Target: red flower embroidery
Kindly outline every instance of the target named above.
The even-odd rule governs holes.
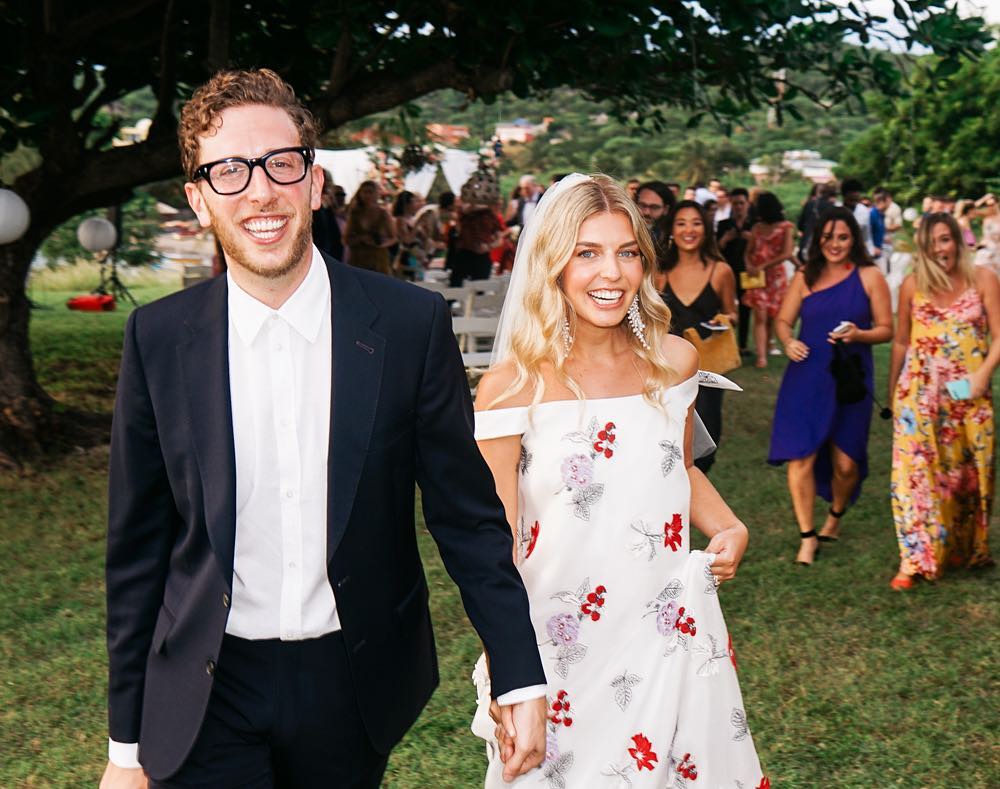
[[[771,785],[768,776],[763,776],[761,781],[755,789],[770,789]]]
[[[677,773],[682,777],[689,780],[696,780],[698,775],[696,766],[691,757],[691,753],[686,753],[677,765]]]
[[[606,458],[610,459],[613,455],[613,446],[616,440],[615,431],[616,425],[612,422],[607,422],[603,430],[597,432],[597,439],[593,444],[594,451],[599,454],[603,454]]]
[[[675,624],[675,628],[684,634],[695,636],[697,631],[695,623],[695,619],[691,616],[685,614],[685,607],[680,607],[678,611],[678,616]]]
[[[729,634],[727,651],[730,659],[734,668],[737,669],[737,661],[736,654],[734,648],[731,634]]]
[[[564,725],[568,727],[572,726],[573,720],[569,714],[571,705],[568,694],[566,690],[560,690],[557,695],[556,699],[550,706],[552,711],[548,718],[555,726]]]
[[[581,612],[590,617],[592,621],[597,621],[602,617],[599,609],[603,607],[605,603],[606,586],[598,585],[593,592],[588,593],[585,601],[581,605]]]
[[[535,521],[534,525],[530,529],[530,540],[525,553],[525,559],[527,559],[532,553],[536,545],[540,530],[540,525],[538,521]]]
[[[629,755],[636,760],[637,768],[640,772],[644,768],[653,771],[655,762],[659,761],[657,755],[652,749],[652,743],[641,733],[631,737],[635,747],[628,749]]]
[[[675,553],[682,544],[682,515],[674,513],[671,522],[664,524],[664,546],[671,548]]]

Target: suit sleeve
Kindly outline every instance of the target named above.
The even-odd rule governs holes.
[[[177,513],[161,450],[157,425],[139,348],[137,322],[142,311],[132,313],[127,323],[112,426],[109,478],[109,513],[106,562],[107,640],[109,659],[109,732],[112,740],[125,743],[138,743],[146,662],[156,619],[163,600],[164,584],[179,517]]]
[[[512,690],[545,683],[525,589],[512,560],[513,538],[490,471],[475,444],[472,402],[467,380],[444,299],[436,297],[417,410],[417,478],[421,491],[426,525],[436,542],[446,568],[461,592],[464,606],[489,655],[493,696],[499,696]]]

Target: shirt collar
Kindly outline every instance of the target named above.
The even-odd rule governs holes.
[[[227,272],[229,314],[237,333],[245,346],[251,346],[265,321],[273,315],[278,315],[311,344],[316,342],[331,299],[329,277],[325,263],[318,249],[313,245],[309,271],[300,285],[278,310],[274,310],[244,291],[233,279],[231,273]]]

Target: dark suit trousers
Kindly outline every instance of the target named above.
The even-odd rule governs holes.
[[[251,641],[226,635],[215,670],[213,687],[205,719],[191,752],[180,771],[164,782],[151,781],[151,787],[165,789],[193,787],[219,789],[377,789],[387,764],[387,755],[375,752],[365,731],[355,699],[342,633],[337,632],[316,639],[288,642],[273,640]]]
[[[722,412],[723,390],[706,387],[700,387],[695,404],[695,410],[702,420],[713,441],[718,445],[721,439],[722,425]],[[707,475],[715,460],[716,451],[706,456],[695,460],[694,465]]]

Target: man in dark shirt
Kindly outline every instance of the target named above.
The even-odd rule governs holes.
[[[741,355],[748,353],[747,344],[750,322],[751,310],[742,303],[742,289],[739,275],[745,270],[744,255],[750,235],[752,223],[749,216],[749,194],[745,188],[737,187],[729,191],[730,216],[718,223],[716,231],[719,249],[736,275],[737,293],[739,304],[738,329],[738,342]]]

